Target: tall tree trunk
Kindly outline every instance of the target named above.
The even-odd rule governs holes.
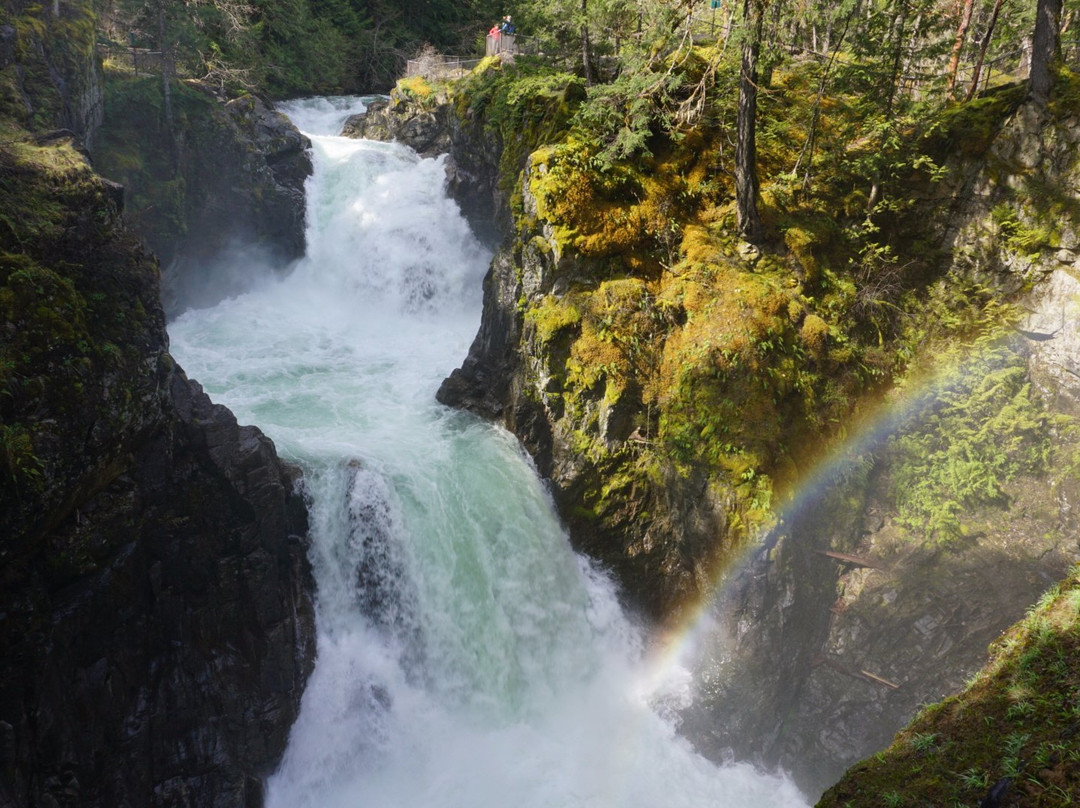
[[[990,20],[980,44],[978,56],[974,70],[971,84],[965,97],[965,101],[970,101],[977,91],[985,56],[996,26],[996,22],[1002,5],[1002,0],[995,0]]]
[[[172,53],[168,43],[165,10],[165,0],[157,0],[156,13],[157,21],[163,93],[163,107],[165,119],[166,131],[171,148],[171,157],[174,171],[178,163],[178,149],[175,135],[173,111],[171,102],[172,64]]]
[[[908,8],[908,0],[901,0],[897,5],[897,9],[890,26],[890,32],[889,39],[891,50],[892,65],[890,71],[888,94],[886,99],[885,110],[886,118],[890,114],[899,92],[902,73],[905,34]]]
[[[588,26],[587,4],[587,0],[582,0],[581,5],[582,24],[581,25],[581,38],[582,56],[584,76],[587,85],[592,86],[595,82],[595,78],[592,63],[590,42]]]
[[[763,16],[758,0],[744,0],[743,14],[745,38],[742,51],[737,117],[737,138],[735,152],[735,183],[737,210],[737,226],[740,233],[746,240],[756,244],[762,237],[762,225],[757,207],[758,183],[756,168],[756,122],[757,66],[761,40]]]
[[[770,84],[776,60],[776,54],[779,47],[778,38],[778,32],[784,0],[771,0],[773,13],[766,38],[765,58],[759,61],[758,69],[759,85],[768,88]],[[764,8],[758,12],[764,17]]]
[[[914,75],[915,66],[918,54],[918,50],[919,36],[923,19],[923,15],[919,12],[916,16],[909,38],[909,43],[907,49],[906,58],[904,59],[901,71],[901,85],[904,81],[904,77],[910,77],[912,84],[912,88],[917,89],[918,85],[918,77]]]
[[[883,116],[886,121],[891,120],[893,110],[898,97],[903,70],[904,43],[908,8],[907,0],[900,0],[890,25],[889,41],[891,49],[890,55],[892,60],[888,85],[888,92],[883,109]],[[873,212],[882,194],[882,178],[880,168],[874,170],[868,195],[867,208],[868,215]],[[882,148],[887,135],[883,131],[882,138]]]
[[[826,62],[823,67],[814,103],[812,117],[808,135],[794,167],[792,173],[797,174],[802,163],[805,158],[805,170],[801,189],[804,194],[809,190],[814,153],[823,98],[831,68],[844,42],[851,20],[855,13],[854,8],[845,19],[835,49],[828,53]],[[830,16],[829,29],[833,27],[833,20]]]
[[[1039,111],[1046,110],[1054,77],[1054,72],[1059,56],[1059,35],[1062,5],[1062,0],[1038,0],[1035,26],[1032,45],[1032,58],[1029,82],[1029,98]]]
[[[967,31],[970,25],[975,0],[964,0],[964,2],[950,59],[947,70],[948,80],[948,93],[951,95],[955,87],[959,64]]]

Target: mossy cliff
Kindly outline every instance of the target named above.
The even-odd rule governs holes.
[[[174,313],[190,305],[207,305],[240,290],[247,279],[229,276],[226,269],[241,250],[246,264],[265,271],[280,270],[303,254],[305,246],[304,182],[311,172],[307,141],[284,116],[256,94],[225,97],[208,84],[194,80],[173,80],[167,106],[160,74],[135,75],[128,66],[110,62],[104,72],[95,47],[97,21],[93,2],[43,4],[6,0],[0,8],[0,118],[38,133],[54,130],[69,130],[92,154],[96,170],[126,188],[125,219],[143,237],[165,267],[165,306]]]
[[[105,121],[92,151],[96,168],[105,176],[124,185],[127,192],[126,220],[145,240],[164,266],[165,306],[172,313],[191,305],[210,305],[241,290],[246,279],[225,274],[241,255],[245,265],[280,270],[305,253],[304,183],[311,171],[308,141],[286,118],[257,96],[219,97],[208,86],[196,81],[176,82],[171,93],[171,120],[166,117],[160,76],[137,77],[110,72],[105,99]]]
[[[485,316],[469,356],[440,389],[439,399],[502,421],[523,439],[552,488],[574,543],[613,569],[630,604],[669,625],[726,581],[712,605],[695,667],[700,696],[682,728],[706,754],[786,766],[809,792],[819,792],[849,764],[879,748],[924,703],[959,687],[983,659],[986,646],[1076,560],[1075,393],[1065,335],[1074,316],[1076,159],[1075,78],[1063,73],[1048,120],[1033,115],[1020,87],[1007,87],[904,124],[904,144],[888,146],[889,203],[868,215],[867,165],[883,160],[882,143],[862,119],[859,97],[839,94],[811,114],[812,85],[796,68],[775,72],[759,126],[765,242],[753,247],[734,237],[729,120],[720,111],[670,138],[656,133],[635,161],[613,160],[576,112],[584,93],[579,79],[523,64],[487,62],[459,83],[411,80],[391,97],[400,117],[448,115],[447,141],[454,163],[497,163],[493,187],[511,221],[485,284]],[[819,126],[817,145],[830,159],[809,184],[783,168],[796,162],[809,119]]]
[[[91,143],[103,116],[103,81],[101,67],[95,56],[95,17],[93,5],[89,0],[72,0],[48,5],[22,0],[6,0],[0,7],[0,118],[13,121],[38,131],[65,129],[71,131],[85,143]]]
[[[912,354],[898,383],[876,407],[848,425],[854,440],[813,478],[749,562],[729,574],[706,646],[717,649],[701,664],[705,711],[688,717],[686,729],[707,747],[789,767],[811,794],[821,790],[849,764],[881,748],[920,706],[957,690],[984,661],[986,647],[1077,560],[1077,477],[1076,290],[1076,214],[1038,212],[1046,200],[1075,198],[1079,125],[1074,106],[1043,122],[1003,94],[952,112],[970,137],[940,140],[934,147],[949,146],[948,175],[922,203],[934,242],[943,246],[944,276],[927,290],[922,316],[910,320]],[[970,135],[995,103],[1002,112],[981,144]]]
[[[1080,797],[1080,745],[1077,741],[1080,712],[1076,695],[1080,689],[1080,669],[1075,663],[1080,654],[1080,571],[1075,571],[1064,581],[1047,592],[1024,619],[993,643],[990,662],[971,679],[963,691],[921,711],[888,748],[851,769],[818,803],[819,808],[858,808],[862,806],[909,806],[916,808],[960,805],[1061,806],[1074,804]]]
[[[9,118],[0,120],[0,426],[0,789],[4,806],[260,805],[263,778],[282,754],[314,656],[312,583],[305,551],[306,511],[297,487],[297,472],[278,461],[272,443],[253,427],[240,427],[226,409],[214,405],[169,357],[157,262],[121,220],[123,189],[97,176],[71,133],[35,134]],[[19,45],[20,60],[3,67],[4,80],[41,68]]]

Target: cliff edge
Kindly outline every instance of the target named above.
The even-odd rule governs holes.
[[[97,176],[87,161],[85,146],[99,124],[100,85],[77,78],[101,76],[93,49],[93,12],[89,2],[53,6],[5,3],[9,24],[0,25],[0,198],[0,484],[0,770],[0,804],[7,806],[256,806],[262,804],[262,779],[277,765],[314,660],[313,584],[305,550],[307,526],[298,470],[281,463],[270,440],[210,401],[169,356],[157,261],[122,221],[124,188]]]

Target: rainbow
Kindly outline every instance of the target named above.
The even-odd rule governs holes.
[[[651,681],[657,683],[689,667],[716,641],[718,605],[729,593],[730,586],[770,553],[780,540],[790,536],[792,527],[823,502],[829,493],[856,475],[868,472],[875,456],[889,440],[930,410],[947,394],[960,395],[991,354],[1006,351],[1015,356],[1019,349],[1020,337],[1011,331],[1007,336],[981,340],[954,361],[943,360],[927,372],[912,375],[903,387],[893,388],[853,418],[850,428],[841,427],[831,444],[789,490],[771,523],[716,575],[696,601],[686,604],[677,619],[657,633],[649,645],[647,670]]]

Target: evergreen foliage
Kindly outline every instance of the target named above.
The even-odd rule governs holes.
[[[943,389],[933,392],[925,410],[900,426],[885,455],[892,470],[892,490],[900,520],[916,536],[943,543],[973,533],[966,517],[982,506],[1008,506],[1008,484],[1021,474],[1039,475],[1046,471],[1051,449],[1051,421],[1037,396],[1033,394],[1022,356],[996,336],[977,340],[969,350],[972,357],[957,367]]]
[[[400,73],[406,59],[426,42],[450,51],[473,47],[475,27],[494,12],[489,0],[460,3],[435,2],[419,5],[389,0],[189,0],[177,3],[154,0],[96,0],[103,37],[112,43],[166,51],[175,62],[178,75],[206,79],[231,92],[256,90],[280,97],[318,93],[378,91],[389,86]]]
[[[772,502],[830,442],[845,438],[845,422],[913,370],[909,363],[934,345],[996,339],[1008,319],[986,294],[940,293],[958,280],[945,278],[931,199],[950,175],[950,159],[980,157],[1023,97],[1022,88],[995,85],[1031,19],[1027,6],[991,30],[991,5],[974,7],[967,35],[958,40],[958,10],[927,0],[904,4],[879,0],[797,9],[771,4],[762,24],[755,166],[760,178],[761,249],[747,253],[737,234],[733,184],[740,46],[747,36],[733,8],[727,25],[705,24],[700,6],[669,6],[661,13],[643,11],[633,36],[601,24],[604,6],[587,4],[555,11],[531,5],[515,14],[533,27],[563,33],[564,72],[519,57],[514,65],[488,61],[455,90],[463,117],[483,120],[505,143],[502,186],[513,193],[528,166],[528,193],[558,253],[583,261],[565,293],[520,301],[527,334],[547,360],[544,402],[574,429],[573,447],[597,469],[597,482],[626,475],[648,490],[663,467],[689,478],[702,473],[734,493],[729,518],[733,536],[768,521]],[[880,457],[894,466],[898,510],[914,534],[948,542],[965,531],[961,510],[1007,505],[1009,482],[1018,475],[1039,475],[1045,467],[1050,422],[1021,374],[1018,357],[1002,348],[988,346],[977,362]],[[1050,247],[1054,240],[1009,203],[996,214],[1003,247],[1035,254]],[[949,87],[949,60],[958,46],[957,82],[969,81],[989,33],[979,87],[990,87],[969,104],[956,103]],[[631,413],[639,444],[619,449],[605,425],[613,411]],[[591,487],[585,494],[592,520],[622,517]],[[920,331],[930,304],[938,333]]]

